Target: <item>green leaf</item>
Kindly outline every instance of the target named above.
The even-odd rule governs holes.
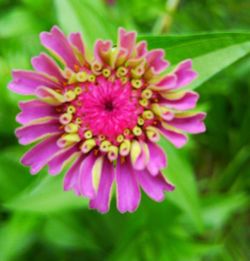
[[[29,188],[25,190],[19,195],[4,204],[5,207],[12,210],[26,211],[30,212],[45,213],[61,211],[78,208],[85,208],[87,205],[87,200],[77,196],[71,191],[67,192],[63,191],[62,183],[63,175],[53,176],[49,176],[46,172],[42,172],[39,174],[44,176],[37,179],[33,182]],[[21,173],[18,174],[21,175]]]
[[[11,11],[0,17],[0,38],[15,37],[17,37],[23,34],[27,34],[28,33],[33,32],[36,25],[35,22],[36,22],[32,14],[23,8],[13,8]]]
[[[182,60],[192,58],[194,68],[199,74],[199,76],[188,88],[195,88],[199,86],[204,82],[216,74],[236,61],[250,53],[250,33],[210,33],[208,34],[204,34],[180,36],[140,36],[140,39],[148,42],[150,49],[155,48],[163,48],[166,52],[166,58],[171,62],[172,66],[171,68],[176,65]]]
[[[34,228],[40,223],[40,219],[32,215],[32,216],[21,213],[15,213],[12,217],[1,226],[0,233],[0,260],[8,261],[9,260],[14,260],[13,258],[18,256],[26,250],[27,247],[28,249],[34,240],[32,234],[34,234]]]
[[[76,215],[72,215],[72,213],[66,213],[66,212],[62,215],[53,215],[49,218],[44,227],[44,236],[46,241],[60,247],[72,249],[72,248],[77,249],[92,249],[96,251],[98,250],[98,247],[94,241],[93,237],[90,232],[87,226],[84,226],[80,223],[81,219],[78,212]]]
[[[202,217],[206,226],[210,229],[219,229],[228,222],[229,218],[231,218],[233,214],[237,213],[238,212],[242,209],[247,206],[248,200],[248,198],[246,194],[242,193],[236,193],[238,194],[226,195],[227,194],[219,195],[214,195],[205,200],[204,200],[203,204]]]
[[[197,189],[197,185],[195,179],[194,174],[189,162],[183,154],[183,151],[178,151],[170,144],[165,140],[162,139],[161,145],[166,152],[168,159],[169,166],[164,170],[164,173],[169,180],[176,186],[174,192],[168,193],[167,198],[181,208],[193,222],[197,229],[200,231],[203,229],[203,224],[201,214],[200,203],[198,194]]]
[[[103,2],[100,0],[91,1],[83,0],[55,0],[56,9],[59,23],[60,26],[68,33],[75,31],[79,31],[83,34],[83,38],[87,45],[91,48],[95,40],[100,38],[115,39],[116,33],[116,27],[112,21],[105,7]]]

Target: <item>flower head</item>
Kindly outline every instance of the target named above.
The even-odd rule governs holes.
[[[103,212],[108,212],[111,195],[112,185],[116,183],[117,206],[120,212],[133,211],[138,207],[140,200],[140,186],[148,196],[157,201],[163,200],[165,191],[172,191],[175,187],[162,175],[161,170],[166,167],[167,163],[166,155],[157,144],[161,135],[178,147],[182,147],[187,141],[186,133],[199,133],[205,130],[203,120],[206,114],[200,113],[186,112],[195,107],[199,96],[194,92],[180,89],[191,82],[197,75],[192,69],[192,60],[186,60],[180,63],[175,70],[170,73],[163,73],[169,64],[164,58],[164,51],[160,49],[148,51],[147,43],[143,41],[136,43],[136,33],[119,29],[117,46],[113,46],[111,41],[105,41],[99,40],[95,43],[93,56],[89,55],[79,33],[73,33],[67,38],[58,27],[53,27],[49,33],[45,32],[40,35],[42,44],[58,59],[60,66],[49,56],[43,53],[31,60],[35,71],[29,71],[17,70],[13,71],[13,81],[8,85],[12,91],[25,95],[35,95],[34,99],[20,103],[21,112],[17,117],[17,121],[24,125],[16,130],[16,134],[21,144],[28,144],[38,141],[37,145],[28,151],[23,157],[21,161],[24,165],[30,166],[32,175],[38,172],[47,164],[51,175],[57,175],[68,161],[73,162],[64,179],[64,190],[73,189],[77,195],[81,195],[90,199],[90,207]]]

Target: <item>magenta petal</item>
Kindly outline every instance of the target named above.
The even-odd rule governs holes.
[[[139,58],[144,56],[147,52],[147,43],[146,41],[142,41],[138,43],[136,48],[137,52],[137,57]]]
[[[141,195],[140,193],[139,186],[138,186],[135,174],[130,162],[121,163],[118,159],[116,170],[117,193],[117,206],[118,210],[122,213],[127,212],[134,212],[137,208],[140,202]]]
[[[147,168],[151,174],[155,176],[156,175],[160,172],[159,171],[167,166],[167,159],[166,155],[161,147],[160,148],[157,144],[150,142],[149,141],[148,145],[150,156],[150,158]]]
[[[177,78],[174,74],[171,74],[167,75],[160,80],[156,85],[158,87],[164,91],[164,90],[168,90],[172,89],[176,86]]]
[[[138,170],[142,170],[142,169],[146,168],[147,165],[149,160],[149,156],[147,151],[145,150],[148,149],[143,146],[143,142],[140,142],[141,149],[141,153],[140,154],[133,165],[133,168]],[[147,144],[144,145],[147,146]]]
[[[64,178],[64,190],[67,191],[73,189],[77,195],[81,195],[80,194],[79,182],[80,168],[85,156],[83,155],[77,158],[77,159],[71,167],[66,174]]]
[[[111,163],[106,159],[104,159],[104,160],[101,173],[100,181],[96,197],[90,200],[90,205],[89,203],[90,208],[95,209],[102,213],[105,213],[109,211],[110,202],[111,198],[111,188],[113,183],[114,177],[114,167],[112,163]]]
[[[96,60],[101,63],[106,63],[107,61],[105,59],[105,55],[110,51],[112,47],[112,43],[111,41],[107,41],[97,40],[95,44],[94,51],[94,55]]]
[[[48,162],[49,171],[49,174],[54,175],[59,174],[62,170],[64,166],[67,162],[68,161],[73,157],[78,150],[77,146],[73,146],[73,147],[68,148]]]
[[[80,171],[79,182],[80,191],[82,195],[87,197],[89,198],[93,198],[96,194],[94,189],[93,184],[92,170],[95,162],[97,158],[96,157],[94,154],[95,153],[90,153],[84,160],[82,163]]]
[[[85,53],[85,49],[84,44],[82,40],[81,34],[79,33],[71,33],[69,37],[69,40],[72,45],[77,49],[80,54],[84,57]]]
[[[193,92],[186,92],[183,97],[180,98],[175,100],[171,100],[163,98],[164,99],[160,100],[160,103],[169,107],[170,108],[178,110],[187,110],[195,108],[196,104],[198,100],[199,96],[197,93]]]
[[[174,118],[173,120],[169,121],[168,120],[168,124],[175,127],[175,128],[183,130],[189,133],[194,133],[192,134],[200,133],[205,131],[205,125],[203,121],[206,115],[205,113],[197,113],[197,114],[190,116],[183,117],[179,118]]]
[[[34,68],[36,71],[44,73],[54,77],[63,83],[64,79],[59,68],[53,59],[52,59],[47,55],[43,53],[38,56],[33,58],[32,59],[32,64]]]
[[[160,49],[156,49],[151,51],[146,54],[146,59],[149,66],[153,68],[156,73],[159,73],[166,69],[169,64],[166,60],[164,60],[165,53],[164,50]]]
[[[123,28],[119,28],[119,38],[118,43],[121,48],[126,50],[128,51],[128,55],[130,55],[133,51],[135,47],[136,41],[136,32],[128,32],[124,29]]]
[[[163,175],[159,172],[157,176],[152,176],[147,170],[143,170],[141,171],[136,171],[135,173],[138,181],[144,192],[151,198],[156,201],[162,201],[164,198],[164,191],[170,191],[174,190],[174,186],[167,181]]]
[[[51,31],[52,32],[44,32],[40,34],[40,38],[42,43],[46,48],[50,49],[54,52],[60,57],[61,57],[68,67],[74,70],[74,65],[79,65],[77,60],[71,47],[67,39],[63,33],[58,27],[54,26]]]
[[[19,106],[22,111],[22,112],[18,114],[16,118],[17,122],[21,123],[22,124],[26,124],[32,121],[40,118],[49,117],[56,117],[59,115],[58,114],[53,106],[49,105],[46,103],[36,100],[32,100],[28,101],[24,101],[19,103]]]
[[[160,127],[159,128],[160,132],[176,147],[179,148],[183,147],[186,143],[187,142],[187,138],[184,134],[175,132],[175,131],[164,129],[166,128]]]
[[[196,77],[197,79],[198,74],[194,71],[192,69],[192,61],[190,60],[186,60],[182,62],[181,62],[178,66],[174,73],[177,77],[177,83],[175,88],[179,88],[187,85],[192,82]]]
[[[59,137],[58,135],[51,137],[38,144],[27,152],[25,154],[22,158],[21,161],[23,165],[30,166],[31,168],[31,174],[35,174],[41,170],[48,162],[50,160],[58,153],[59,153],[60,149],[57,145],[57,141]]]
[[[14,81],[10,82],[8,87],[13,91],[20,94],[26,95],[30,95],[35,93],[36,88],[40,86],[44,86],[52,88],[60,88],[60,85],[54,81],[37,72],[29,71],[16,70],[12,72],[13,80]]]
[[[29,144],[33,142],[46,136],[50,136],[62,132],[59,128],[60,124],[58,120],[51,120],[49,121],[40,123],[32,124],[27,126],[21,127],[16,130],[16,135],[19,140],[19,143],[25,145],[25,144]]]

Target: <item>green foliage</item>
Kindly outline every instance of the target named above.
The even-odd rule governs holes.
[[[0,257],[0,261],[23,260],[111,260],[214,261],[245,261],[250,259],[247,229],[249,222],[248,208],[250,163],[249,158],[250,138],[249,134],[250,122],[250,87],[249,70],[250,34],[239,30],[249,28],[249,3],[243,0],[201,1],[155,0],[150,2],[142,0],[120,1],[108,6],[104,0],[93,1],[87,0],[28,0],[12,1],[0,0],[0,85],[1,91],[0,114]],[[192,58],[194,66],[200,77],[188,88],[197,88],[201,95],[200,105],[209,114],[206,120],[207,130],[205,134],[192,138],[185,149],[178,150],[162,139],[161,144],[167,152],[169,165],[163,172],[176,186],[176,191],[166,194],[166,200],[159,204],[152,201],[143,195],[141,205],[135,214],[118,214],[113,200],[110,213],[102,215],[88,209],[86,200],[76,196],[71,192],[64,192],[62,186],[63,173],[54,177],[48,176],[46,168],[34,177],[30,175],[28,169],[23,167],[18,161],[26,148],[17,144],[14,133],[16,127],[15,116],[18,111],[17,102],[22,98],[7,91],[6,85],[11,78],[11,69],[16,68],[30,69],[30,57],[43,50],[39,43],[38,35],[41,31],[48,30],[53,24],[58,24],[68,33],[72,31],[81,31],[86,42],[90,48],[97,38],[116,39],[116,31],[119,26],[137,30],[141,39],[146,39],[150,48],[163,48],[171,64],[171,70],[183,59]]]

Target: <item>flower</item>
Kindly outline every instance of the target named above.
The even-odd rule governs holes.
[[[39,141],[37,145],[29,150],[21,159],[22,164],[30,166],[32,175],[38,172],[47,164],[51,175],[59,174],[68,161],[73,162],[64,179],[64,190],[74,190],[76,194],[89,198],[91,207],[103,213],[108,212],[112,191],[112,185],[116,184],[117,209],[121,212],[132,212],[136,210],[139,204],[141,195],[140,188],[151,198],[156,201],[163,201],[165,191],[171,191],[175,188],[160,171],[167,166],[166,154],[157,144],[161,135],[177,147],[182,147],[187,141],[187,137],[184,132],[191,133],[199,133],[205,131],[203,120],[206,114],[190,112],[196,105],[198,98],[197,93],[180,89],[198,76],[192,69],[192,60],[186,60],[180,63],[175,70],[169,73],[164,73],[169,64],[164,58],[164,51],[160,49],[148,51],[146,41],[136,42],[136,33],[119,29],[117,46],[113,46],[111,41],[96,40],[93,58],[89,55],[83,42],[80,33],[73,33],[67,38],[58,27],[53,27],[50,32],[43,32],[40,36],[42,44],[60,61],[60,67],[51,57],[43,53],[31,60],[35,71],[13,70],[13,81],[9,84],[9,88],[16,93],[36,96],[33,100],[20,102],[21,113],[17,114],[17,121],[23,125],[15,131],[20,143],[24,145]]]

